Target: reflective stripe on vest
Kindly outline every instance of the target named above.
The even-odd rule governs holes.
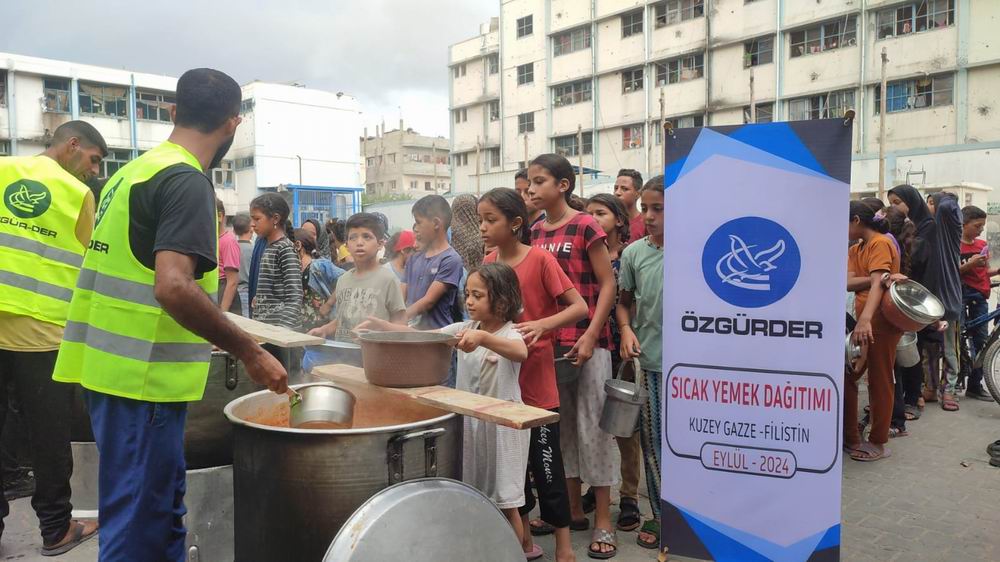
[[[90,390],[133,399],[156,402],[177,402],[199,400],[204,391],[211,355],[211,344],[176,322],[160,305],[155,296],[155,271],[140,263],[132,253],[129,240],[130,194],[133,189],[153,189],[148,182],[164,169],[180,165],[200,170],[198,161],[185,148],[166,142],[127,164],[108,180],[98,206],[94,239],[102,251],[93,250],[86,255],[73,294],[67,323],[53,375],[54,380],[80,383]],[[204,274],[196,283],[214,299],[218,284],[217,269]],[[205,189],[212,189],[209,180],[205,177]],[[214,216],[214,207],[205,211]]]
[[[14,314],[61,326],[65,324],[70,300],[85,249],[77,237],[76,229],[89,189],[52,159],[46,156],[0,158],[0,311]]]

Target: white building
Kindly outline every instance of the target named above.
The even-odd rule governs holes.
[[[441,136],[433,137],[422,135],[410,128],[404,128],[400,119],[399,128],[385,131],[385,125],[377,126],[375,136],[367,136],[367,130],[360,140],[361,154],[365,161],[364,172],[366,191],[369,196],[380,196],[393,195],[419,197],[432,193],[445,193],[450,190],[449,141]]]
[[[584,166],[614,176],[618,168],[636,168],[648,176],[662,171],[661,122],[666,119],[676,127],[741,124],[749,120],[752,95],[757,121],[840,117],[847,108],[855,108],[852,187],[858,193],[878,184],[880,53],[887,51],[886,181],[937,184],[977,183],[1000,186],[1000,40],[1000,2],[993,0],[592,0],[501,0],[499,17],[482,26],[479,35],[450,47],[450,86],[452,158],[456,191],[475,191],[476,173],[471,164],[478,145],[482,176],[499,176],[506,185],[525,159],[542,152],[563,151],[575,165],[582,150]]]
[[[292,86],[254,82],[243,86],[242,123],[233,144],[220,168],[210,171],[217,193],[226,205],[228,214],[248,210],[250,200],[265,191],[287,190],[289,199],[297,204],[295,220],[348,215],[360,209],[358,136],[361,129],[360,104],[351,96]],[[167,139],[172,127],[168,109],[174,101],[177,78],[5,53],[0,53],[0,155],[32,155],[42,151],[59,125],[71,119],[83,119],[98,128],[111,149],[103,163],[101,177],[109,177],[126,162]]]

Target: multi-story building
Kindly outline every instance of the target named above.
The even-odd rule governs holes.
[[[404,129],[402,119],[398,129],[384,131],[384,125],[376,128],[376,136],[367,136],[367,129],[360,140],[361,153],[364,159],[364,178],[367,194],[371,196],[399,195],[420,196],[430,193],[444,193],[449,191],[451,186],[450,167],[448,163],[449,141],[443,137],[433,137],[421,135],[412,129]]]
[[[355,139],[360,128],[360,104],[351,96],[285,85],[254,82],[243,86],[242,123],[221,167],[209,172],[219,197],[225,202],[228,214],[248,210],[250,200],[264,191],[284,191],[295,206],[296,219],[344,216],[360,209],[359,156]],[[109,143],[109,153],[102,163],[101,178],[109,177],[131,159],[166,140],[172,129],[169,112],[174,100],[177,78],[26,56],[0,53],[0,155],[28,155],[41,153],[59,124],[78,118],[93,124]]]
[[[674,128],[770,121],[842,117],[847,109],[855,109],[852,188],[860,193],[878,184],[881,54],[885,50],[887,85],[885,127],[886,181],[939,184],[965,182],[1000,185],[1000,110],[995,93],[1000,89],[1000,2],[985,0],[591,0],[501,0],[499,17],[484,25],[477,36],[450,47],[452,154],[455,189],[473,191],[479,177],[501,171],[504,179],[535,153],[562,152],[587,169],[614,175],[618,168],[637,168],[646,175],[663,170],[662,125],[667,120]],[[468,164],[479,150],[480,174]]]

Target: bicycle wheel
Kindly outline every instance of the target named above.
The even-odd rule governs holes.
[[[998,404],[1000,404],[1000,340],[996,340],[984,350],[983,373],[983,379],[990,393]]]

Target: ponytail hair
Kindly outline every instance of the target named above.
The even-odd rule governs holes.
[[[864,226],[880,233],[885,234],[889,232],[889,224],[884,211],[880,210],[876,212],[871,204],[860,201],[854,200],[850,202],[850,213],[849,220],[853,221],[856,216]]]

